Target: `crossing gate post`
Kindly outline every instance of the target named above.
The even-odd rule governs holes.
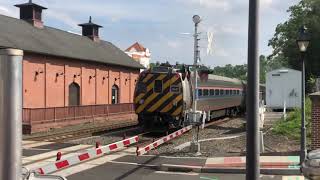
[[[62,153],[60,152],[58,152],[56,156],[56,161],[60,161],[62,156]]]

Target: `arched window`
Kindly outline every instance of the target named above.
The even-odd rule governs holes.
[[[69,106],[79,106],[80,104],[80,86],[76,83],[74,82],[70,84],[69,87]]]
[[[111,100],[112,104],[118,104],[119,102],[119,90],[118,86],[114,85],[112,87],[112,98],[111,96],[112,99]]]

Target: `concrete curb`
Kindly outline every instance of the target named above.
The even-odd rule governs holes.
[[[158,166],[157,165],[156,169],[162,171],[184,172],[206,173],[221,173],[240,174],[245,174],[247,169],[238,167],[239,168],[233,168],[229,167],[223,168],[215,168],[200,166],[194,166],[180,165],[166,164],[162,164]],[[261,174],[272,175],[301,175],[300,169],[298,168],[261,168]]]

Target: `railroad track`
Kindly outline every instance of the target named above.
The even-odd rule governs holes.
[[[107,136],[110,135],[117,133],[124,133],[124,134],[133,130],[135,130],[139,129],[139,127],[135,125],[127,123],[125,124],[129,127],[124,127],[124,124],[116,124],[106,125],[99,127],[95,127],[70,131],[58,133],[50,134],[46,134],[33,137],[27,137],[22,140],[39,141],[60,142],[64,142],[72,140],[90,137],[94,134],[103,134],[103,136]],[[211,125],[218,125],[226,122],[232,120],[229,118],[225,118],[220,120],[212,121],[210,122],[205,124],[205,128]],[[111,130],[113,131],[106,133],[104,132]],[[150,132],[145,133],[149,135]]]
[[[150,134],[153,132],[140,132],[138,133],[134,133],[129,135],[128,137],[139,136],[139,142],[128,147],[143,147],[159,139],[164,138],[158,134],[155,137],[155,134]],[[135,130],[139,129],[137,128],[139,127],[128,127],[130,128],[126,128],[119,130],[119,129],[114,131],[103,134],[103,136],[114,135],[118,133],[118,134],[131,132],[136,132]],[[32,164],[50,159],[56,157],[56,155],[51,155],[46,157],[38,159],[33,161],[27,162],[23,164],[24,166]],[[233,119],[228,118],[224,118],[219,120],[213,121],[206,124],[205,127],[207,127],[211,125],[216,125],[224,123],[229,121]],[[64,156],[69,154],[74,153],[85,150],[86,149],[94,147],[94,145],[91,145],[93,146],[82,148],[80,148],[75,150],[71,150],[64,153]],[[83,131],[81,131],[82,135],[78,137],[75,133],[72,137],[70,136],[69,138],[80,138],[84,136],[91,133],[93,131],[88,130],[86,135],[85,135]],[[44,136],[42,137],[36,137],[38,138],[42,138],[46,137],[46,139],[50,138],[48,136]],[[60,136],[68,136],[67,132],[63,135],[60,134]],[[64,139],[59,139],[62,140],[67,140],[67,138],[62,138]],[[190,131],[185,133],[187,134],[191,132]]]
[[[126,123],[124,124],[119,124],[103,125],[99,127],[93,127],[85,129],[82,129],[64,132],[49,134],[45,134],[33,137],[27,137],[23,138],[23,140],[36,141],[44,141],[59,142],[63,142],[82,138],[89,137],[96,133],[100,133],[111,130],[116,130],[122,128],[124,128],[133,127],[137,125],[134,123]]]
[[[213,125],[219,125],[227,122],[232,120],[232,118],[226,117],[225,117],[222,119],[214,120],[207,123],[206,123],[204,127],[207,127]]]

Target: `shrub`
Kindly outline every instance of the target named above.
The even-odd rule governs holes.
[[[290,112],[289,112],[286,119],[282,118],[280,121],[276,122],[273,126],[273,131],[274,133],[284,135],[288,137],[296,139],[300,139],[301,127],[301,108],[297,108]],[[305,105],[305,117],[306,121],[307,137],[310,138],[311,134],[311,102],[310,98],[306,98]]]

